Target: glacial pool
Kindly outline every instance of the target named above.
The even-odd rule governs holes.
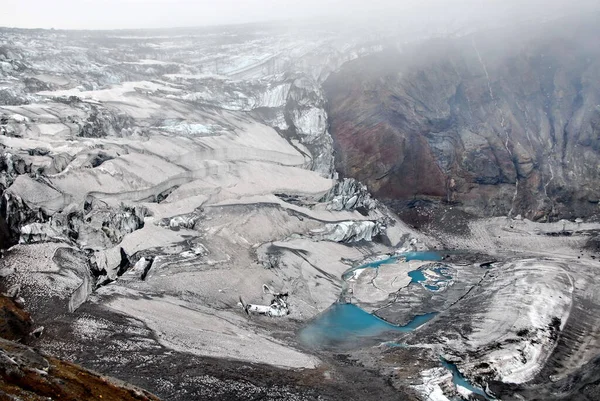
[[[450,275],[446,266],[440,266],[428,270],[435,273],[434,278],[429,278],[424,274],[422,270],[414,270],[409,272],[408,275],[412,278],[411,283],[422,284],[427,290],[435,292],[445,287],[450,280],[452,280],[452,276]]]
[[[416,251],[412,252],[407,252],[399,256],[404,257],[406,261],[416,260],[419,261],[441,261],[442,257],[439,252],[431,251]]]
[[[408,332],[414,330],[435,317],[436,312],[416,316],[407,324],[403,326],[396,326],[374,315],[363,310],[354,304],[346,303],[336,303],[312,321],[299,334],[300,339],[304,344],[316,347],[336,346],[341,347],[369,339],[378,337],[387,332]]]
[[[370,313],[351,303],[340,301],[333,305],[310,322],[299,333],[299,339],[306,345],[319,348],[332,346],[339,347],[345,347],[379,337],[386,332],[408,332],[414,330],[427,322],[438,314],[434,312],[415,316],[410,322],[403,326],[394,325]],[[382,265],[394,263],[398,260],[403,258],[407,261],[415,260],[424,261],[439,261],[443,259],[437,251],[414,251],[360,265],[349,269],[341,275],[344,282],[351,277],[356,270],[368,268],[377,268]],[[343,289],[339,299],[344,300],[345,289]],[[422,277],[426,279],[422,272],[416,270]]]
[[[411,251],[395,256],[391,256],[387,258],[363,264],[349,269],[342,274],[342,279],[346,280],[352,275],[354,271],[367,268],[376,268],[384,264],[391,264],[401,259],[405,259],[407,262],[415,260],[418,261],[441,261],[442,257],[439,252],[431,251]]]

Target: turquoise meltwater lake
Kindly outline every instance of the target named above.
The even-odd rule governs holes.
[[[410,322],[403,326],[397,326],[363,310],[354,304],[338,302],[334,304],[314,319],[304,328],[299,333],[300,340],[308,346],[319,347],[338,346],[342,347],[369,339],[379,337],[385,333],[402,332],[412,331],[431,320],[438,312],[434,312],[415,316]],[[348,279],[354,271],[366,268],[377,268],[382,265],[393,263],[400,259],[427,261],[438,261],[443,260],[439,253],[431,251],[409,252],[396,256],[364,264],[347,270],[342,276],[344,280]],[[420,271],[410,272],[421,275],[423,281],[425,278]]]
[[[378,317],[363,310],[357,306],[352,304],[348,304],[336,303],[315,319],[306,327],[300,333],[300,338],[305,344],[315,346],[322,346],[333,345],[342,346],[346,344],[379,336],[387,332],[408,332],[413,330],[435,317],[436,313],[430,313],[416,316],[407,324],[403,326],[396,326]]]
[[[438,252],[432,251],[416,251],[412,252],[408,252],[399,256],[404,257],[406,261],[416,260],[419,261],[442,261],[442,256]]]
[[[412,320],[403,326],[394,325],[350,303],[337,302],[319,315],[300,331],[299,338],[306,345],[318,348],[345,348],[358,346],[374,342],[384,341],[395,333],[403,333],[412,331],[425,324],[436,316],[437,312],[428,313],[414,316]],[[408,272],[412,283],[424,285],[427,290],[434,291],[439,290],[444,282],[452,279],[448,267],[443,265],[429,265],[428,270],[428,278],[421,269]],[[344,281],[350,278],[356,270],[368,268],[377,268],[385,264],[390,264],[402,259],[409,261],[413,260],[438,262],[443,259],[439,253],[432,251],[411,252],[367,263],[347,270],[342,276]],[[495,400],[482,389],[471,384],[460,372],[455,364],[451,363],[440,357],[441,364],[452,373],[452,381],[457,386],[461,386],[478,395],[488,400]],[[383,343],[389,347],[403,347],[402,344],[391,341]]]

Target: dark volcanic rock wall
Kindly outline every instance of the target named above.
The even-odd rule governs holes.
[[[348,63],[325,83],[332,132],[336,149],[336,166],[342,175],[355,178],[367,184],[377,197],[392,201],[407,201],[424,198],[462,206],[464,210],[479,215],[521,214],[534,219],[588,217],[596,215],[600,197],[600,29],[597,25],[598,14],[585,21],[557,21],[539,26],[514,28],[454,39],[434,40],[400,51],[395,48]]]

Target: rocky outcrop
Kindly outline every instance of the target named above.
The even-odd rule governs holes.
[[[33,223],[22,226],[20,229],[20,235],[19,242],[22,243],[48,242],[49,241],[66,241],[67,239],[61,235],[61,233],[54,228],[51,224],[45,223]]]
[[[18,399],[37,400],[46,399],[77,400],[130,400],[147,401],[159,399],[145,391],[87,370],[72,363],[42,354],[38,350],[14,341],[31,340],[36,334],[40,334],[41,330],[32,330],[32,321],[30,315],[10,297],[2,295],[0,301],[0,398],[9,400]]]
[[[95,248],[100,249],[109,248],[119,243],[125,235],[144,227],[144,218],[149,212],[143,207],[122,204],[113,208],[104,205],[100,208],[96,205],[85,210],[78,209],[74,204],[50,216],[42,209],[35,211],[31,209],[18,196],[10,196],[8,192],[5,196],[8,226],[14,234],[18,234],[17,238],[20,243],[31,243],[52,241],[72,243],[84,248]],[[186,223],[173,221],[174,226]]]
[[[113,113],[107,110],[94,105],[86,107],[88,115],[85,121],[77,122],[79,129],[78,136],[89,138],[97,138],[109,135],[117,136],[128,135],[128,134],[133,122],[129,116],[122,114]]]
[[[310,151],[312,158],[311,169],[326,177],[331,177],[334,173],[333,142],[328,130],[328,118],[325,108],[325,97],[319,83],[305,76],[301,76],[293,81],[285,109],[284,115],[289,127],[286,133],[288,137],[295,138]]]
[[[367,184],[376,197],[388,200],[404,200],[425,199],[457,205],[476,215],[521,215],[538,220],[595,216],[598,209],[600,175],[597,168],[600,157],[598,138],[600,123],[600,110],[597,106],[600,95],[600,52],[595,44],[600,34],[594,15],[585,20],[562,20],[510,32],[495,31],[453,39],[439,39],[400,51],[393,49],[348,63],[325,83],[329,104],[331,127],[337,153],[336,166],[343,176],[355,178]]]
[[[324,228],[319,230],[313,230],[312,234],[321,240],[349,243],[363,241],[371,241],[383,231],[384,227],[379,222],[371,221],[347,221],[333,224],[326,224]]]
[[[19,304],[20,300],[17,293],[9,295],[0,295],[0,337],[7,340],[14,341],[20,341],[27,338],[33,328],[33,321],[29,313],[24,310]],[[18,292],[18,287],[12,290]]]
[[[99,399],[114,400],[158,400],[158,398],[143,390],[123,384],[65,361],[42,355],[33,349],[23,345],[0,339],[0,349],[4,357],[0,365],[0,380],[1,394],[8,399],[46,399],[77,400],[95,400]]]
[[[169,218],[164,218],[156,224],[163,227],[168,227],[172,230],[176,231],[182,228],[189,229],[194,229],[199,221],[204,217],[205,217],[201,208],[200,208],[191,213],[176,216]]]
[[[5,192],[0,204],[1,208],[3,221],[5,222],[8,234],[7,239],[7,245],[18,242],[21,234],[21,228],[33,223],[41,223],[47,221],[47,216],[42,209],[34,210],[20,197],[9,192]]]
[[[127,274],[135,276],[142,280],[145,279],[152,265],[154,260],[151,258],[147,259],[142,256],[133,266],[127,273]]]
[[[363,214],[367,214],[369,210],[373,210],[377,206],[377,202],[372,198],[366,186],[352,178],[344,178],[336,183],[326,195],[320,200],[323,202],[329,202],[327,209],[336,211],[347,210],[357,210]]]
[[[2,154],[0,156],[0,188],[3,190],[9,187],[14,181],[18,175],[29,173],[31,172],[31,168],[22,157],[3,150]]]
[[[94,204],[89,206],[83,215],[73,213],[68,215],[71,228],[72,236],[82,247],[109,247],[120,243],[124,236],[137,230],[144,226],[144,218],[148,213],[147,209],[142,206],[134,206],[122,203],[117,207],[107,207],[100,204]]]

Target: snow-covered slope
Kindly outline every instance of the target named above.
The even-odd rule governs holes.
[[[1,31],[0,101],[2,222],[9,235],[3,247],[15,244],[1,261],[4,288],[18,288],[37,322],[47,327],[39,345],[63,355],[74,355],[85,364],[93,361],[76,351],[91,338],[128,352],[138,348],[130,336],[118,347],[112,329],[90,333],[91,327],[105,327],[106,316],[127,316],[150,330],[143,342],[182,354],[266,364],[284,368],[314,368],[322,363],[318,357],[299,349],[292,336],[297,326],[330,306],[336,299],[343,269],[369,255],[391,251],[411,237],[411,230],[370,197],[366,188],[351,180],[337,183],[321,81],[344,62],[381,48],[358,36],[341,41],[337,35],[309,32],[293,37],[285,32],[247,32],[242,29],[213,36],[147,36],[142,39],[110,34],[22,31]],[[269,306],[273,296],[263,288],[288,293],[289,314],[278,323],[283,335],[273,335],[272,322],[247,318],[239,301]],[[274,243],[290,245],[281,255],[301,253],[312,260],[312,266],[280,263],[265,267],[269,247]],[[108,372],[117,356],[95,367]],[[138,350],[126,364],[151,352]],[[180,398],[187,392],[179,377],[172,384],[181,387]],[[360,241],[360,249],[344,245]],[[68,322],[65,330],[56,319]],[[149,364],[160,371],[159,361]],[[149,373],[133,380],[147,380]],[[159,396],[165,391],[154,387]]]
[[[169,399],[354,399],[360,390],[365,399],[444,399],[473,391],[452,385],[449,372],[440,368],[440,355],[452,362],[476,385],[504,391],[500,384],[536,385],[544,374],[567,380],[600,350],[596,312],[590,314],[590,323],[580,323],[585,310],[600,305],[594,291],[596,261],[580,250],[599,227],[597,223],[563,222],[552,225],[502,218],[469,222],[454,218],[451,211],[425,233],[406,225],[370,194],[363,183],[336,175],[323,82],[346,62],[401,43],[405,39],[351,29],[341,32],[312,27],[297,32],[269,26],[159,32],[82,32],[0,30],[0,236],[4,250],[0,262],[1,290],[18,291],[44,333],[34,345],[99,371],[123,378]],[[314,349],[299,340],[296,332],[342,298],[404,329],[366,339],[350,351]],[[437,250],[435,260],[403,261],[411,251]],[[378,267],[372,263],[347,276],[348,271],[365,263],[385,260],[392,254],[398,258]],[[348,362],[347,354],[369,370]],[[415,318],[427,324],[410,326]]]

